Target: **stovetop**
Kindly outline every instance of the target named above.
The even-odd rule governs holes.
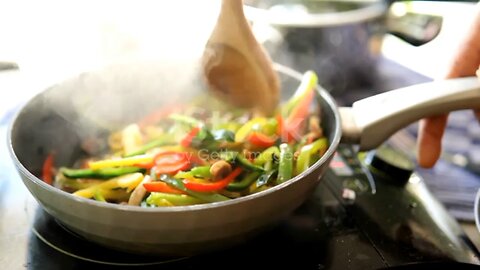
[[[67,231],[63,226],[42,210],[21,182],[8,156],[5,144],[0,144],[0,260],[3,269],[85,269],[98,266],[105,268],[128,267],[155,269],[231,268],[260,267],[266,266],[270,268],[294,265],[299,269],[376,269],[397,266],[431,267],[438,263],[447,264],[455,262],[479,264],[479,253],[443,205],[434,198],[427,187],[427,178],[416,172],[405,182],[395,182],[381,174],[371,172],[350,146],[341,146],[329,170],[311,198],[288,218],[268,231],[238,247],[196,257],[182,258],[141,256],[117,252],[93,244]],[[340,105],[348,105],[353,101],[375,93],[415,83],[430,80],[382,58],[379,64],[379,79],[365,89],[360,89],[344,92],[336,98]],[[0,121],[0,140],[6,141],[8,117]],[[471,266],[470,264],[458,264],[454,267]]]

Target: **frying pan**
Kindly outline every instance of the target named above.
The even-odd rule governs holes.
[[[351,108],[338,108],[330,95],[320,87],[317,88],[317,102],[321,109],[322,125],[330,144],[324,156],[304,172],[290,180],[264,191],[229,201],[199,205],[158,208],[148,208],[104,203],[74,196],[47,184],[38,178],[44,158],[51,151],[55,152],[57,166],[71,166],[81,153],[81,142],[87,138],[104,136],[111,130],[137,120],[155,107],[166,105],[166,102],[178,102],[177,98],[186,98],[183,94],[173,95],[187,84],[171,84],[168,89],[161,87],[172,80],[172,69],[168,67],[148,73],[138,72],[138,68],[132,69],[112,68],[101,71],[86,73],[54,86],[35,96],[22,107],[11,124],[8,134],[9,152],[23,182],[42,207],[62,224],[80,236],[96,243],[116,249],[136,253],[170,255],[191,255],[228,247],[242,242],[285,218],[307,199],[322,178],[341,140],[350,143],[358,143],[362,150],[375,148],[398,129],[422,117],[459,109],[480,108],[480,84],[475,77],[428,83],[391,91],[356,102]],[[276,65],[281,81],[283,98],[289,97],[299,84],[301,74],[284,66]],[[154,78],[157,83],[144,84]]]

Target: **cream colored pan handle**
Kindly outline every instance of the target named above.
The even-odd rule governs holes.
[[[476,77],[466,77],[468,78],[451,79],[420,84],[394,90],[360,100],[354,103],[352,107],[342,107],[339,109],[342,122],[342,142],[359,144],[361,150],[367,150],[372,149],[378,146],[394,133],[400,129],[415,121],[425,117],[447,113],[454,110],[471,109],[480,109],[480,80]]]

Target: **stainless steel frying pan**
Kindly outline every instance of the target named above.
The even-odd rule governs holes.
[[[110,130],[137,120],[151,109],[162,105],[176,98],[167,95],[181,89],[168,88],[162,93],[162,84],[172,80],[171,70],[158,70],[158,74],[132,74],[131,70],[111,69],[106,71],[88,73],[47,89],[27,102],[15,117],[9,130],[8,143],[11,156],[25,185],[46,211],[70,229],[89,240],[116,249],[139,253],[179,255],[191,255],[235,245],[264,230],[287,216],[307,199],[321,179],[341,140],[350,143],[358,143],[363,150],[375,148],[394,132],[411,122],[423,117],[459,109],[480,108],[480,84],[476,78],[468,78],[434,82],[396,90],[358,101],[350,108],[338,108],[330,95],[319,87],[317,100],[322,110],[322,124],[330,145],[324,156],[305,172],[280,185],[255,194],[225,202],[164,208],[147,208],[103,203],[74,196],[44,183],[38,177],[44,159],[48,152],[55,151],[58,165],[71,165],[81,153],[80,144],[85,138],[102,136]],[[286,67],[276,66],[282,81],[283,97],[288,97],[300,82],[301,74]],[[155,77],[158,84],[146,86],[144,82],[151,79]],[[186,86],[178,84],[179,88]]]

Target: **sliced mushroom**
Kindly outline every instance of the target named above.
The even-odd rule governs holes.
[[[143,185],[144,183],[151,182],[151,178],[149,175],[145,175],[144,179],[141,181],[133,191],[130,196],[128,201],[128,205],[140,205],[147,192]]]
[[[223,160],[218,160],[220,161],[216,161],[210,168],[210,172],[213,180],[218,180],[223,178],[227,176],[227,175],[231,173],[232,169],[231,165],[227,162]]]

